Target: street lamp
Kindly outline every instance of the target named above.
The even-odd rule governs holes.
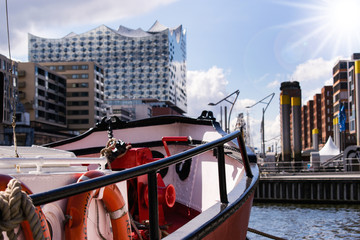
[[[224,101],[225,101],[231,104],[231,107],[229,112],[228,123],[227,120],[227,109],[225,105],[225,130],[228,134],[230,132],[229,127],[230,129],[230,121],[232,110],[240,92],[241,91],[237,90],[236,91],[227,96],[216,103],[210,103],[207,105],[214,106],[215,106]],[[232,96],[232,95],[236,94],[236,96],[233,102],[229,101],[228,98]],[[222,109],[220,113],[222,120]]]
[[[266,107],[262,109],[262,113],[261,130],[261,135],[262,147],[261,145],[262,151],[262,155],[264,158],[265,154],[265,139],[264,118],[265,112],[267,109],[275,94],[276,93],[273,93],[265,97],[259,101],[254,104],[250,106],[245,107],[247,108],[251,108],[260,103],[266,104]],[[270,98],[270,100],[266,102],[263,101],[266,99],[267,99]]]

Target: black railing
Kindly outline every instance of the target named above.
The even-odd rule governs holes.
[[[226,187],[225,165],[224,144],[236,138],[237,138],[243,162],[247,177],[252,178],[252,174],[243,139],[240,131],[236,131],[221,138],[188,150],[184,152],[176,154],[160,160],[124,170],[78,183],[74,183],[63,187],[40,193],[30,195],[35,206],[43,205],[58,200],[106,186],[112,184],[147,174],[148,176],[149,212],[150,234],[150,239],[159,239],[158,208],[157,185],[157,181],[156,174],[158,170],[180,162],[210,150],[217,148],[218,156],[218,162],[220,197],[222,203],[226,204],[228,203]]]

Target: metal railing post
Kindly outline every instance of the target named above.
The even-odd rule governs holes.
[[[228,203],[227,193],[226,184],[225,162],[224,146],[222,145],[217,147],[218,168],[219,181],[220,199],[222,203]]]
[[[152,240],[156,240],[160,239],[159,232],[159,227],[158,206],[158,201],[157,180],[157,175],[156,171],[153,171],[148,174],[148,189],[149,209],[149,214],[150,234],[150,239]]]
[[[248,156],[245,145],[243,138],[240,134],[237,138],[243,162],[247,177],[252,178],[253,176],[250,166],[250,165],[249,161]]]

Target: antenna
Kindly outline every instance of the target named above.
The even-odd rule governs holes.
[[[248,145],[252,147],[253,147],[253,145],[251,141],[252,140],[250,134],[251,136],[250,129],[251,131],[250,124],[249,110],[247,110],[247,115],[246,119],[247,125],[247,133],[246,138],[245,140]]]

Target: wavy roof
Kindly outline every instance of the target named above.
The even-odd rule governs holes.
[[[182,25],[177,26],[179,27],[173,28],[169,28],[156,21],[150,28],[148,31],[144,31],[144,30],[140,28],[136,29],[131,29],[121,25],[119,26],[118,30],[115,30],[105,25],[101,25],[89,31],[88,32],[97,30],[104,27],[111,31],[112,31],[120,35],[127,37],[145,37],[150,36],[156,33],[162,32],[166,30],[169,30],[171,34],[175,33],[177,38],[179,39],[181,33],[185,34],[185,31],[182,32]],[[63,37],[64,38],[74,37],[80,35],[82,34],[77,34],[73,32],[72,32]],[[29,35],[34,36],[36,35],[33,35],[29,33]]]
[[[159,32],[163,31],[167,29],[169,29],[169,28],[163,25],[156,20],[156,21],[148,31],[149,32]]]
[[[135,30],[125,27],[121,25],[120,25],[118,30],[117,33],[119,33],[121,35],[129,37],[142,37],[151,36],[151,34],[145,31],[140,28],[139,28]]]

